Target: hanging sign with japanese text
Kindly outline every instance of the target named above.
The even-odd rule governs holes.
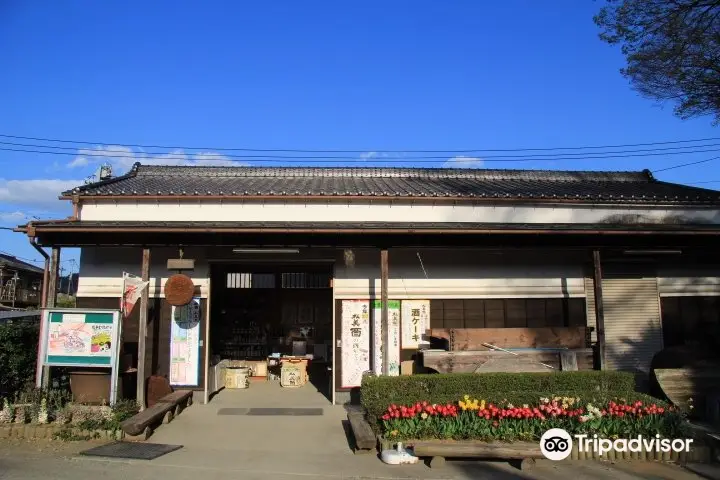
[[[341,388],[347,388],[360,387],[363,373],[370,370],[370,300],[342,300],[342,326],[341,339],[342,343],[341,362]]]
[[[416,349],[423,345],[430,343],[423,339],[427,329],[430,328],[430,300],[402,300],[402,349]]]
[[[388,351],[389,371],[389,376],[396,376],[400,374],[400,300],[388,300],[388,333],[390,346]],[[376,299],[373,304],[374,350],[374,370],[377,375],[382,375],[383,371],[382,326],[382,302]]]
[[[170,367],[169,381],[172,386],[198,386],[200,362],[200,335],[201,309],[200,298],[196,297],[187,305],[179,307],[172,305],[171,312]]]

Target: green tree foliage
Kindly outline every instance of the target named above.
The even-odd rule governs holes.
[[[33,382],[36,364],[39,330],[38,322],[15,321],[11,322],[0,323],[0,396],[11,395],[23,389]]]
[[[713,115],[716,123],[720,122],[720,0],[607,0],[607,3],[593,19],[601,29],[600,38],[611,45],[620,45],[627,63],[621,72],[642,95],[651,99],[675,104],[675,114],[684,119],[707,115]]]

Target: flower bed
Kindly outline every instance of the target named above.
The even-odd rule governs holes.
[[[686,422],[684,416],[679,410],[661,403],[644,402],[639,400],[629,402],[622,399],[584,403],[580,397],[543,398],[531,404],[513,405],[507,402],[492,403],[485,400],[472,399],[466,395],[461,401],[442,404],[432,404],[426,401],[408,405],[390,405],[380,419],[380,429],[383,436],[389,440],[453,439],[458,440],[503,441],[538,441],[544,432],[552,428],[562,428],[572,435],[585,433],[608,438],[628,438],[640,435],[653,437],[657,434],[665,438],[678,438],[684,435]]]
[[[72,403],[69,396],[64,392],[52,390],[46,391],[37,389],[19,393],[12,403],[7,397],[0,404],[0,438],[57,438],[63,440],[86,440],[96,438],[115,438],[119,436],[121,422],[137,413],[139,409],[135,401],[121,401],[112,406],[90,406]]]

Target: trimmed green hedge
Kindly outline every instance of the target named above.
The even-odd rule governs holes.
[[[424,401],[435,403],[454,403],[462,399],[464,395],[495,402],[506,400],[516,404],[536,403],[540,397],[570,396],[579,397],[584,400],[598,400],[618,398],[641,399],[649,397],[635,392],[635,378],[632,373],[611,371],[577,371],[573,372],[525,373],[439,374],[401,376],[393,377],[363,377],[361,389],[361,403],[371,417],[379,418],[391,404],[408,405]]]
[[[0,323],[0,397],[12,397],[18,392],[33,384],[36,365],[39,330],[38,322],[15,321],[9,322]]]

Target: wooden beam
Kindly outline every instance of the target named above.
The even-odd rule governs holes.
[[[48,276],[46,304],[47,308],[55,308],[57,300],[58,275],[58,271],[60,260],[60,247],[52,247]]]
[[[604,312],[602,286],[602,272],[600,250],[593,250],[594,277],[594,287],[595,309],[597,336],[598,353],[600,370],[605,370],[605,335]]]
[[[44,304],[45,308],[55,308],[57,303],[58,275],[58,270],[60,262],[60,255],[61,249],[53,246],[48,264],[47,275],[47,281],[44,286],[46,290],[44,293]],[[50,384],[50,367],[46,365],[42,369],[42,388],[47,389]]]
[[[47,308],[48,288],[49,274],[48,274],[50,267],[50,259],[45,257],[44,263],[44,267],[42,287],[41,294],[41,308]]]
[[[388,303],[388,281],[389,277],[388,266],[388,249],[381,249],[381,303],[382,307],[381,314],[381,326],[382,356],[383,362],[382,375],[389,375],[389,357],[388,352],[390,343],[388,337],[389,332]]]
[[[146,347],[148,313],[149,293],[149,285],[142,290],[140,302],[138,342],[137,380],[137,394],[136,398],[141,410],[145,408],[145,386],[146,378],[145,369]],[[143,248],[141,275],[142,281],[149,281],[150,259],[150,249]]]

